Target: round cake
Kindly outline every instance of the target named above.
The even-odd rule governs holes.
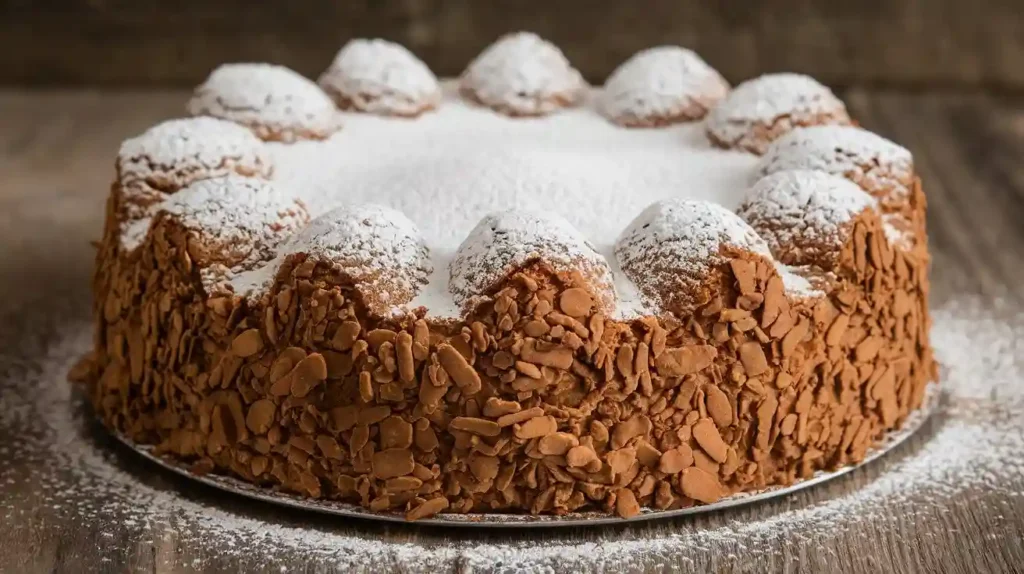
[[[779,73],[746,82],[734,90],[696,54],[674,46],[644,51],[613,76],[612,91],[589,87],[558,48],[531,33],[504,36],[470,64],[460,80],[439,80],[406,49],[380,40],[349,43],[317,84],[277,65],[235,63],[214,71],[186,106],[193,117],[165,121],[121,145],[95,272],[95,347],[80,369],[95,409],[108,428],[202,472],[226,473],[261,486],[423,518],[442,512],[565,513],[593,509],[630,518],[646,508],[674,509],[786,484],[857,461],[920,406],[936,370],[928,340],[928,262],[923,192],[906,149],[853,125],[840,99],[808,77]]]

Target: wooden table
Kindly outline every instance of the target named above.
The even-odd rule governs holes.
[[[161,119],[181,114],[184,92],[0,92],[0,404],[24,399],[26,380],[47,372],[42,355],[72,329],[87,330],[92,249],[88,242],[97,237],[118,143]],[[934,256],[933,301],[935,307],[969,292],[1006,299],[1006,309],[1024,309],[1024,150],[1024,100],[980,95],[851,91],[844,95],[855,117],[868,127],[911,148],[929,198],[929,231]],[[961,503],[932,505],[926,492],[891,507],[892,520],[844,530],[804,532],[784,540],[755,536],[680,546],[669,555],[653,553],[627,563],[630,571],[744,571],[785,570],[844,572],[1024,572],[1024,483],[1018,475],[995,491],[974,492]],[[20,435],[32,422],[0,415],[0,572],[63,571],[330,570],[340,564],[317,553],[289,552],[268,555],[264,544],[230,552],[173,529],[143,535],[129,525],[106,523],[103,512],[92,522],[43,505],[32,489],[49,488],[48,478],[41,481]],[[436,571],[470,570],[471,559],[441,549],[469,541],[518,542],[524,546],[596,544],[689,535],[728,524],[765,519],[816,505],[867,486],[894,460],[923,447],[949,421],[940,414],[895,454],[851,475],[784,499],[700,517],[602,529],[487,533],[339,521],[290,512],[201,489],[159,471],[123,452],[113,459],[150,488],[266,523],[268,528],[309,524],[326,537],[343,536],[373,544],[415,544],[421,553],[438,548]],[[368,571],[403,571],[398,550],[378,562],[360,565]]]

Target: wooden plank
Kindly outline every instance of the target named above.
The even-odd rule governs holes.
[[[835,85],[981,86],[1024,91],[1024,12],[1017,3],[998,0],[874,0],[862,2],[795,0],[692,2],[645,0],[634,2],[594,2],[586,0],[494,0],[483,2],[448,0],[263,2],[184,0],[178,2],[69,0],[42,2],[0,0],[0,84],[193,85],[220,62],[246,60],[278,62],[311,76],[319,74],[335,52],[348,38],[380,36],[401,42],[415,51],[440,75],[457,75],[480,50],[505,31],[531,29],[555,41],[590,80],[600,81],[619,63],[639,49],[665,42],[693,47],[734,82],[770,70],[802,70]]]

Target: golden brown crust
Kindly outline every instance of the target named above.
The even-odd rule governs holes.
[[[554,273],[541,262],[531,263],[503,283],[460,324],[434,324],[422,318],[378,319],[369,315],[353,287],[324,264],[293,254],[283,265],[272,290],[257,301],[205,293],[189,254],[189,232],[172,218],[159,216],[143,245],[128,253],[119,246],[117,202],[112,198],[95,278],[96,345],[85,378],[96,411],[109,427],[168,456],[195,461],[199,469],[231,473],[248,481],[315,497],[348,500],[376,510],[401,510],[412,520],[444,511],[563,513],[590,507],[631,517],[642,506],[664,509],[713,502],[724,495],[791,483],[816,471],[862,460],[868,449],[919,407],[936,370],[928,341],[928,260],[923,227],[923,196],[914,182],[914,240],[902,245],[888,242],[880,216],[867,210],[856,218],[834,268],[819,270],[827,278],[827,294],[801,299],[788,297],[772,261],[744,250],[725,250],[728,261],[712,273],[718,286],[692,315],[621,322],[606,318],[594,302],[598,295],[580,274]]]

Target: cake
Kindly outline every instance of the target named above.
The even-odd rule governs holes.
[[[213,472],[304,496],[345,501],[418,519],[441,513],[566,513],[591,509],[631,518],[644,508],[675,509],[798,481],[858,461],[919,407],[936,370],[928,340],[928,262],[923,195],[909,151],[853,125],[840,99],[803,75],[769,75],[729,90],[717,72],[692,52],[670,46],[645,52],[623,65],[604,88],[589,87],[556,46],[525,32],[503,37],[472,62],[460,79],[440,81],[406,49],[377,40],[350,43],[316,84],[282,67],[238,63],[215,70],[186,106],[192,117],[170,120],[124,142],[118,155],[94,277],[95,346],[78,370],[97,414],[110,429],[200,473]]]

